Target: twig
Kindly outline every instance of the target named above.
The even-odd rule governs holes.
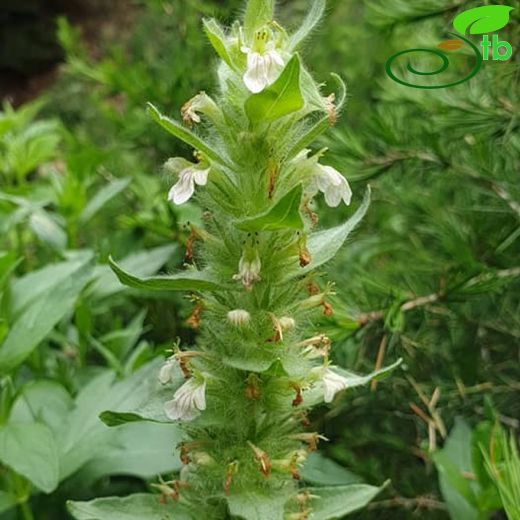
[[[380,370],[383,364],[385,354],[388,341],[388,336],[384,335],[380,343],[375,366],[375,371]],[[377,387],[377,380],[375,379],[371,381],[371,386],[370,388],[372,392],[376,391]]]
[[[407,509],[430,509],[445,510],[447,509],[445,503],[439,501],[429,497],[418,497],[414,498],[396,497],[391,499],[374,502],[368,505],[368,509],[404,508]]]

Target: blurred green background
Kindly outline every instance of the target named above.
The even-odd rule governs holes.
[[[431,91],[406,88],[388,79],[383,64],[392,53],[418,46],[433,47],[446,38],[455,13],[484,3],[459,0],[330,0],[325,19],[304,52],[308,67],[325,83],[333,71],[345,78],[350,92],[347,108],[336,126],[316,147],[329,147],[328,160],[349,179],[357,205],[368,183],[374,198],[367,217],[327,273],[336,285],[334,316],[323,320],[333,340],[333,356],[338,364],[361,373],[404,357],[403,369],[384,382],[343,396],[310,418],[328,438],[304,474],[309,481],[325,486],[329,478],[378,484],[392,479],[384,493],[369,508],[351,517],[363,519],[451,518],[457,520],[504,518],[504,431],[517,438],[520,425],[520,250],[519,9],[500,33],[516,50],[509,62],[488,62],[474,79],[456,87]],[[171,438],[155,430],[157,453],[145,453],[141,444],[152,432],[129,428],[108,439],[93,404],[100,397],[84,388],[109,369],[121,386],[152,359],[163,354],[177,337],[189,343],[196,333],[185,324],[193,306],[185,297],[136,293],[119,286],[106,264],[109,253],[143,276],[181,266],[188,223],[202,218],[195,204],[174,208],[165,201],[169,182],[160,169],[167,157],[192,153],[153,125],[144,112],[146,100],[176,117],[182,104],[200,90],[211,90],[215,82],[210,70],[215,59],[201,29],[201,18],[214,16],[227,23],[242,9],[242,1],[104,0],[79,1],[5,0],[0,7],[0,93],[4,102],[0,118],[0,343],[1,390],[0,426],[13,421],[44,422],[68,449],[60,460],[59,482],[46,494],[0,450],[0,519],[67,519],[64,501],[143,490],[160,473],[178,470],[178,461],[164,465],[164,452],[171,452]],[[293,28],[309,8],[305,0],[279,2],[280,21]],[[353,208],[332,212],[322,207],[321,226],[344,220]],[[62,439],[58,424],[67,412],[68,435]],[[21,358],[15,337],[26,328]],[[74,438],[74,424],[92,421]],[[49,326],[34,329],[30,320],[45,321]],[[108,451],[96,451],[101,439]]]

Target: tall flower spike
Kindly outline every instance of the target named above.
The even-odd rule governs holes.
[[[192,377],[186,382],[175,392],[173,400],[166,402],[164,406],[165,413],[168,418],[172,420],[191,421],[199,415],[199,412],[206,409],[206,400],[205,396],[206,384],[206,380],[202,378]]]

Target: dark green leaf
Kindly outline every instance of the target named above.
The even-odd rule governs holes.
[[[142,278],[133,275],[125,271],[110,257],[109,262],[110,266],[122,284],[133,288],[154,291],[202,291],[206,290],[211,291],[219,289],[220,285],[208,275],[203,272],[189,271],[169,276],[161,276]]]
[[[226,47],[226,37],[224,32],[220,25],[213,19],[203,21],[205,32],[210,42],[217,53],[222,60],[231,68],[235,68],[231,58]]]
[[[361,478],[338,464],[332,460],[325,457],[320,452],[314,452],[309,455],[300,473],[303,480],[313,485],[326,486],[333,486],[353,484],[362,482]]]
[[[301,92],[300,83],[300,60],[298,55],[294,55],[292,59],[287,64],[280,76],[273,84],[258,94],[253,94],[246,100],[245,107],[246,113],[249,119],[254,125],[263,122],[268,123],[299,110],[304,107],[304,100]]]
[[[246,218],[236,222],[235,225],[240,230],[255,232],[265,231],[288,230],[286,229],[303,230],[304,224],[299,210],[300,206],[303,188],[301,184],[299,184],[280,199],[272,208],[257,216]]]

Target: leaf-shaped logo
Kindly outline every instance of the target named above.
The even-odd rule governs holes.
[[[469,28],[469,34],[482,34],[497,31],[507,25],[509,21],[509,14],[513,7],[504,5],[489,5],[470,9],[459,14],[453,21],[453,27],[460,33],[465,35]]]

